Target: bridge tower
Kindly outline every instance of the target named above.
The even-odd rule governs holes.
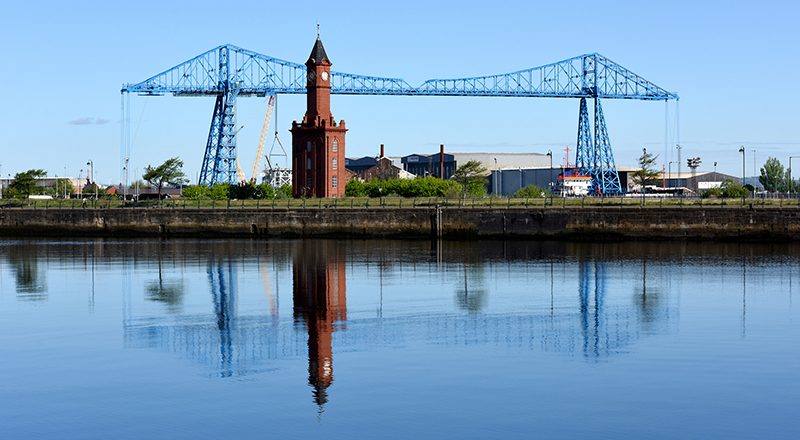
[[[331,77],[330,71],[331,63],[318,36],[306,65],[307,69],[306,85],[307,111],[301,123],[292,122],[292,135],[293,197],[340,197],[344,195],[345,183],[345,137],[346,131],[344,119],[337,124],[330,111]]]
[[[592,176],[592,191],[598,194],[618,194],[624,192],[620,182],[599,98],[594,96],[594,127],[595,131],[594,142],[592,139],[586,97],[581,97],[576,158],[576,165],[580,173]]]

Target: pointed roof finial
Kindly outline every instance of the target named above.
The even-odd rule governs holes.
[[[320,25],[321,24],[317,23],[317,35],[319,39],[320,36]]]

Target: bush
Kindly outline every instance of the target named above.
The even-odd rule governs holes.
[[[203,184],[201,185],[189,185],[183,188],[182,197],[188,199],[193,200],[202,199],[206,199],[210,198],[210,190],[207,184]]]
[[[530,185],[525,187],[510,195],[511,198],[540,198],[549,196],[549,192],[543,188],[542,188],[537,185]]]
[[[457,192],[460,186],[455,182],[434,177],[429,176],[427,177],[420,177],[413,179],[403,179],[379,181],[378,179],[373,179],[368,182],[362,182],[354,180],[349,181],[345,189],[345,195],[349,197],[373,197],[373,198],[395,194],[401,197],[445,197],[448,190],[453,187]]]
[[[279,199],[284,199],[293,197],[292,196],[292,185],[288,183],[287,183],[278,188],[275,193],[275,197]]]
[[[721,183],[721,191],[723,196],[729,198],[734,198],[743,197],[745,194],[745,189],[742,185],[737,184],[731,179],[727,179]]]

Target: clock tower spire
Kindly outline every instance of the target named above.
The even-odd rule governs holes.
[[[339,197],[344,195],[345,178],[344,159],[344,150],[345,124],[343,119],[338,125],[333,117],[330,108],[331,77],[330,68],[332,64],[318,35],[306,65],[307,69],[307,111],[301,123],[294,122],[291,130],[293,141],[293,197]]]

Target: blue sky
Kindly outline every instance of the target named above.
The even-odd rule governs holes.
[[[53,174],[74,176],[93,159],[100,183],[111,184],[120,180],[120,89],[123,83],[137,83],[219,45],[228,43],[288,61],[305,62],[316,38],[317,22],[334,71],[402,78],[414,87],[431,78],[456,78],[506,73],[597,52],[681,97],[679,105],[671,101],[665,118],[665,103],[603,100],[603,108],[617,164],[633,166],[643,147],[660,155],[659,164],[674,153],[676,142],[684,145],[682,158],[701,157],[700,170],[714,170],[740,176],[742,164],[739,146],[745,147],[747,175],[753,174],[753,151],[759,168],[770,155],[787,164],[789,155],[800,155],[800,89],[796,83],[800,64],[800,2],[609,1],[535,2],[318,2],[154,2],[145,0],[133,3],[78,1],[70,3],[29,1],[7,4],[0,19],[5,61],[0,72],[4,91],[0,117],[5,128],[0,155],[3,176],[39,167]],[[450,151],[551,151],[563,162],[563,148],[576,142],[579,101],[574,99],[332,96],[333,115],[348,122],[347,156],[376,155],[382,142],[388,155],[435,152],[441,143]],[[212,98],[131,97],[131,170],[178,156],[185,162],[185,171],[193,180],[201,165],[214,103]],[[240,162],[247,175],[252,167],[265,110],[259,97],[239,100],[239,124],[251,117],[238,138]],[[305,99],[300,95],[278,97],[278,133],[285,147],[290,146],[290,123],[303,118]]]

